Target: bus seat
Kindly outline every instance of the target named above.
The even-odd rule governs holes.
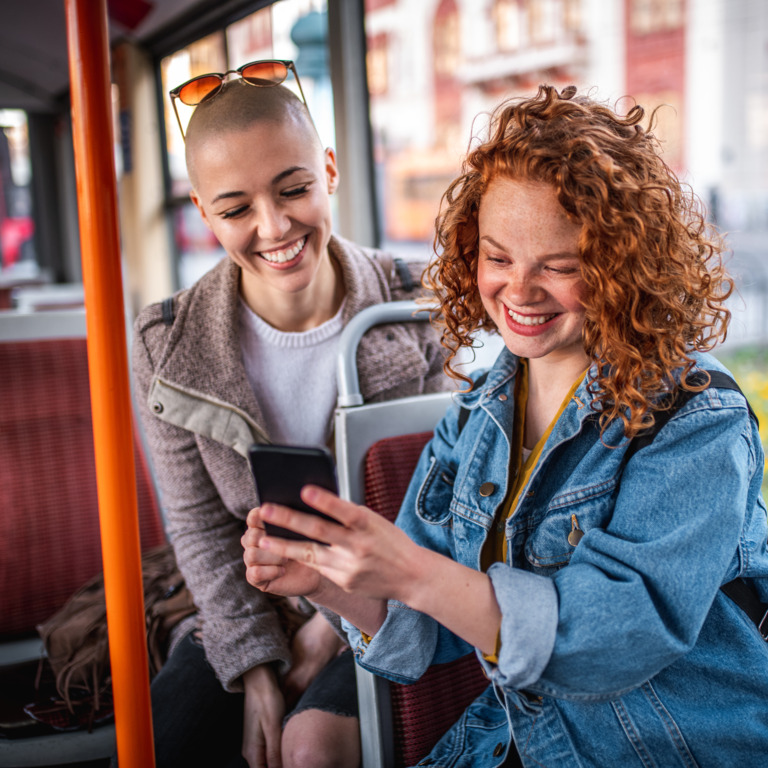
[[[400,768],[416,764],[426,756],[439,739],[458,719],[464,710],[489,684],[474,653],[450,663],[434,665],[414,684],[404,686],[390,681],[389,686],[394,752],[394,765]],[[384,439],[373,444],[365,456],[365,504],[393,522],[396,517],[422,449],[432,436],[432,432],[422,432]]]
[[[0,519],[0,664],[17,678],[23,668],[31,672],[28,690],[34,695],[34,673],[43,647],[34,627],[55,613],[81,585],[102,570],[84,310],[37,313],[0,312]],[[0,719],[7,727],[0,739],[0,766],[35,765],[81,762],[110,755],[114,747],[114,726],[99,727],[90,732],[47,733],[32,721],[18,719],[12,732],[9,723],[11,702],[5,700],[9,686],[0,685]],[[156,546],[166,541],[161,516],[138,427],[134,421],[134,446],[142,549]]]
[[[338,402],[334,421],[337,468],[340,496],[365,505],[394,520],[421,451],[451,402],[451,392],[430,393],[379,403],[363,404],[355,362],[358,341],[369,327],[383,323],[427,320],[426,313],[414,317],[417,303],[404,301],[372,306],[358,314],[342,332],[337,368]],[[356,673],[360,714],[363,768],[393,768],[417,763],[488,683],[474,654],[448,664],[435,665],[415,684],[408,686],[392,683],[357,666]]]

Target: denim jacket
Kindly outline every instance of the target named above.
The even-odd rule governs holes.
[[[718,588],[738,576],[752,580],[764,601],[768,601],[768,526],[761,491],[764,457],[757,428],[739,392],[710,388],[692,398],[660,431],[655,440],[623,463],[626,446],[620,422],[612,423],[600,439],[585,376],[553,428],[536,467],[506,524],[507,560],[488,570],[502,614],[501,641],[497,664],[480,658],[491,684],[421,764],[481,768],[501,765],[512,737],[525,766],[564,768],[571,766],[686,768],[763,765],[768,753],[768,647],[747,615]],[[504,349],[480,389],[455,397],[471,413],[463,429],[458,429],[458,406],[450,409],[422,454],[397,522],[416,542],[477,570],[483,543],[508,490],[517,359]],[[359,664],[377,674],[405,684],[419,678],[431,664],[449,661],[473,649],[430,617],[390,600],[387,619],[368,645],[354,626],[345,624]],[[699,368],[725,370],[711,355],[697,355]],[[567,539],[575,519],[584,535],[574,547]]]

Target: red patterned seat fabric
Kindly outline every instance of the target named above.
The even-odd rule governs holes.
[[[464,710],[487,686],[488,682],[474,654],[450,663],[433,666],[413,685],[390,684],[396,763],[398,767],[417,764],[460,716]],[[431,431],[384,439],[374,444],[367,453],[365,464],[365,504],[392,521],[396,517],[422,449],[432,436]]]
[[[0,342],[0,635],[7,637],[34,631],[35,625],[49,617],[85,582],[102,569],[86,345],[85,339]],[[142,549],[161,544],[165,538],[144,453],[136,448],[138,435],[134,435],[138,498]]]

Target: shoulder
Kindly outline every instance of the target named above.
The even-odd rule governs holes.
[[[189,288],[183,289],[164,299],[150,304],[139,313],[134,322],[133,329],[135,343],[143,343],[151,357],[156,358],[172,337],[179,340],[185,328],[189,334],[189,325],[187,321],[190,316],[199,316],[209,323],[229,302],[227,295],[237,288],[238,269],[228,258],[224,259]]]
[[[426,260],[406,260],[381,249],[359,245],[334,234],[329,245],[332,254],[340,261],[348,287],[353,289],[357,285],[363,285],[369,290],[374,290],[380,294],[379,301],[402,300],[415,298],[422,293],[422,275],[427,264]]]

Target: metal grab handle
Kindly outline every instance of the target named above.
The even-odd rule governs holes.
[[[387,302],[368,307],[354,316],[342,331],[337,362],[338,407],[356,406],[363,404],[356,361],[357,348],[363,335],[373,326],[393,322],[429,322],[431,307],[412,300]],[[420,316],[414,316],[418,312]]]

